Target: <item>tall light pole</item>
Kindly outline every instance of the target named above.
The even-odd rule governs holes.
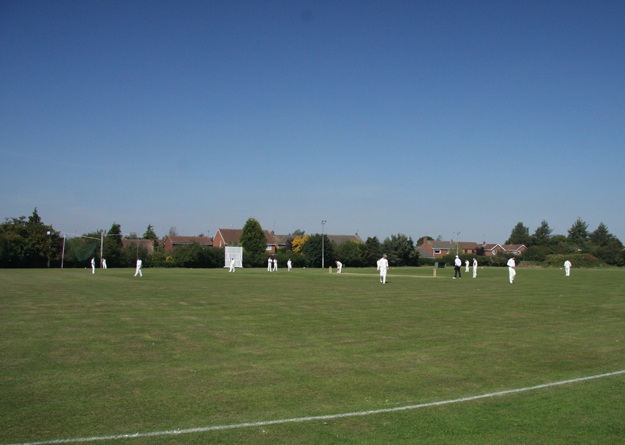
[[[459,255],[459,235],[462,233],[460,231],[456,232],[453,233],[456,233],[457,237],[457,255]]]
[[[324,269],[324,247],[324,227],[326,222],[327,222],[326,220],[322,220],[321,222],[322,226],[322,269]]]

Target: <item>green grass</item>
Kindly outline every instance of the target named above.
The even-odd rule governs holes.
[[[614,269],[573,270],[570,278],[558,269],[519,269],[514,286],[508,283],[507,268],[480,269],[478,279],[464,273],[462,280],[452,280],[453,269],[439,270],[435,279],[430,268],[390,269],[386,286],[379,283],[375,269],[345,269],[342,275],[309,269],[269,273],[263,269],[226,270],[144,269],[144,278],[133,278],[134,269],[82,270],[0,270],[0,445],[166,431],[386,409],[456,399],[625,370],[625,271]],[[449,444],[622,444],[625,432],[625,373],[615,376],[460,403],[370,415],[163,436],[123,439],[128,444],[276,444],[410,444],[414,443]],[[120,440],[104,440],[96,443],[116,443]]]

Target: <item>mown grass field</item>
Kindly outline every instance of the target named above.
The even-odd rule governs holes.
[[[387,285],[380,284],[375,269],[345,269],[341,275],[310,269],[269,273],[263,269],[236,270],[144,269],[144,278],[133,278],[134,269],[82,270],[0,270],[0,444],[30,443],[83,438],[109,438],[91,442],[105,444],[472,444],[622,444],[625,440],[625,374],[467,401],[392,412],[191,432],[184,430],[268,421],[381,410],[459,399],[625,370],[625,271],[614,269],[573,270],[571,278],[558,269],[519,269],[515,285],[509,285],[506,268],[480,269],[477,280],[463,272],[462,280],[452,280],[453,269],[439,270],[435,279],[430,268],[390,269]],[[114,436],[137,433],[157,435],[121,439]],[[182,434],[159,434],[180,430]]]

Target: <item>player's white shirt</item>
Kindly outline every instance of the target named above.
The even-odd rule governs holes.
[[[388,260],[385,258],[383,258],[379,260],[378,265],[378,270],[385,272],[388,268]]]
[[[514,258],[510,258],[507,263],[507,266],[510,267],[514,268],[516,266]]]

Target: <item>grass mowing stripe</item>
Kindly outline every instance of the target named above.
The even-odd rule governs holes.
[[[196,433],[252,427],[258,427],[281,424],[319,420],[329,420],[350,417],[363,416],[409,410],[477,400],[487,398],[501,396],[557,386],[624,374],[625,370],[549,383],[528,387],[502,391],[450,400],[399,407],[339,414],[295,418],[217,426],[145,433],[126,434],[122,435],[84,438],[66,439],[15,444],[7,445],[47,445],[71,443],[80,443],[107,440],[116,440],[147,437],[154,437]]]

